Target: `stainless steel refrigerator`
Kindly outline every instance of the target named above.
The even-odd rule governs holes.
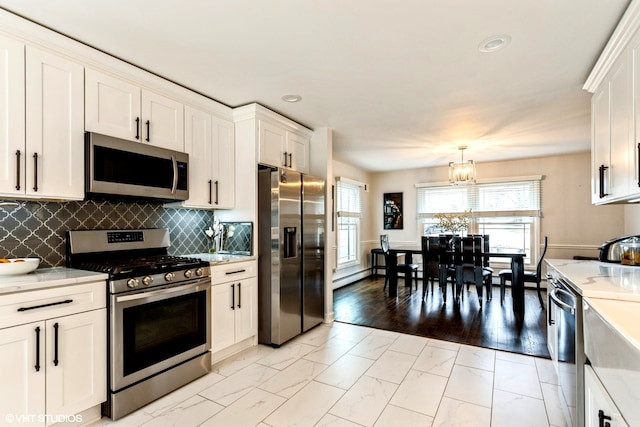
[[[288,170],[275,168],[261,168],[258,172],[258,284],[259,306],[258,339],[260,343],[278,346],[322,322],[324,315],[324,285],[325,185],[324,180]]]

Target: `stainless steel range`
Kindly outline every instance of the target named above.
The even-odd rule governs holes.
[[[113,419],[117,419],[209,372],[211,368],[211,288],[209,263],[196,258],[168,256],[167,249],[170,245],[168,229],[142,229],[138,230],[80,230],[67,232],[67,266],[74,268],[108,273],[109,316],[108,347],[108,399],[102,412]]]

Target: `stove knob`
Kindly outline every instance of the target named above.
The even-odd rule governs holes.
[[[175,274],[172,272],[167,272],[164,277],[167,282],[171,281],[175,278]]]
[[[138,279],[134,278],[131,278],[127,280],[127,285],[129,288],[133,288],[137,287],[139,283],[138,284]]]
[[[148,286],[153,282],[153,278],[149,276],[145,276],[142,280],[143,285]]]
[[[189,269],[184,272],[184,276],[187,278],[191,278],[193,274],[193,271]]]
[[[195,270],[196,277],[197,276],[202,276],[203,274],[203,268],[199,267]]]

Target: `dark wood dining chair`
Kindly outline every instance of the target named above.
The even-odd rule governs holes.
[[[482,237],[478,236],[463,236],[455,246],[454,257],[454,262],[456,270],[456,298],[458,301],[462,293],[463,284],[475,284],[478,296],[480,307],[482,307],[483,301],[483,290],[486,285],[488,296],[491,292],[491,272],[485,269],[483,265],[484,261]]]
[[[437,241],[437,250],[439,254],[439,266],[438,279],[444,302],[446,303],[447,299],[447,283],[451,281],[452,293],[455,299],[457,295],[456,288],[456,272],[454,262],[454,253],[451,251],[458,241],[459,237],[457,236],[443,234],[433,238],[434,244],[435,246]]]
[[[541,307],[545,307],[543,301],[541,294],[541,273],[543,260],[547,251],[548,241],[548,236],[545,236],[543,250],[538,261],[535,271],[524,271],[524,283],[536,283],[537,293]],[[512,270],[508,269],[500,270],[498,274],[500,278],[500,291],[501,305],[504,301],[505,289],[507,280],[512,283]]]
[[[416,290],[418,286],[418,273],[419,265],[412,263],[410,264],[396,264],[396,273],[403,273],[405,277],[405,287],[409,287],[410,294],[412,290],[412,281],[415,280]],[[395,254],[390,253],[389,234],[384,234],[380,236],[381,248],[385,258],[385,263],[388,267],[390,264],[389,260],[391,256],[398,256]],[[386,289],[389,274],[393,274],[387,267],[383,290]]]
[[[489,273],[488,276],[485,274],[485,284],[487,292],[487,300],[492,300],[492,294],[493,276],[494,270],[490,266],[490,235],[486,234],[468,234],[468,236],[475,237],[480,237],[482,240],[483,263],[482,264],[486,274]]]
[[[436,236],[421,236],[421,251],[423,263],[423,291],[422,298],[424,301],[428,292],[429,283],[430,281],[432,295],[433,291],[436,278],[437,279],[441,288],[444,285],[446,289],[446,283],[440,283],[439,275],[440,259],[440,239]]]

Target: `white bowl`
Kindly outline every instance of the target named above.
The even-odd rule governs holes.
[[[26,274],[33,271],[38,268],[40,262],[40,258],[17,258],[15,259],[9,259],[8,258],[9,262],[0,262],[0,276],[17,275]]]

